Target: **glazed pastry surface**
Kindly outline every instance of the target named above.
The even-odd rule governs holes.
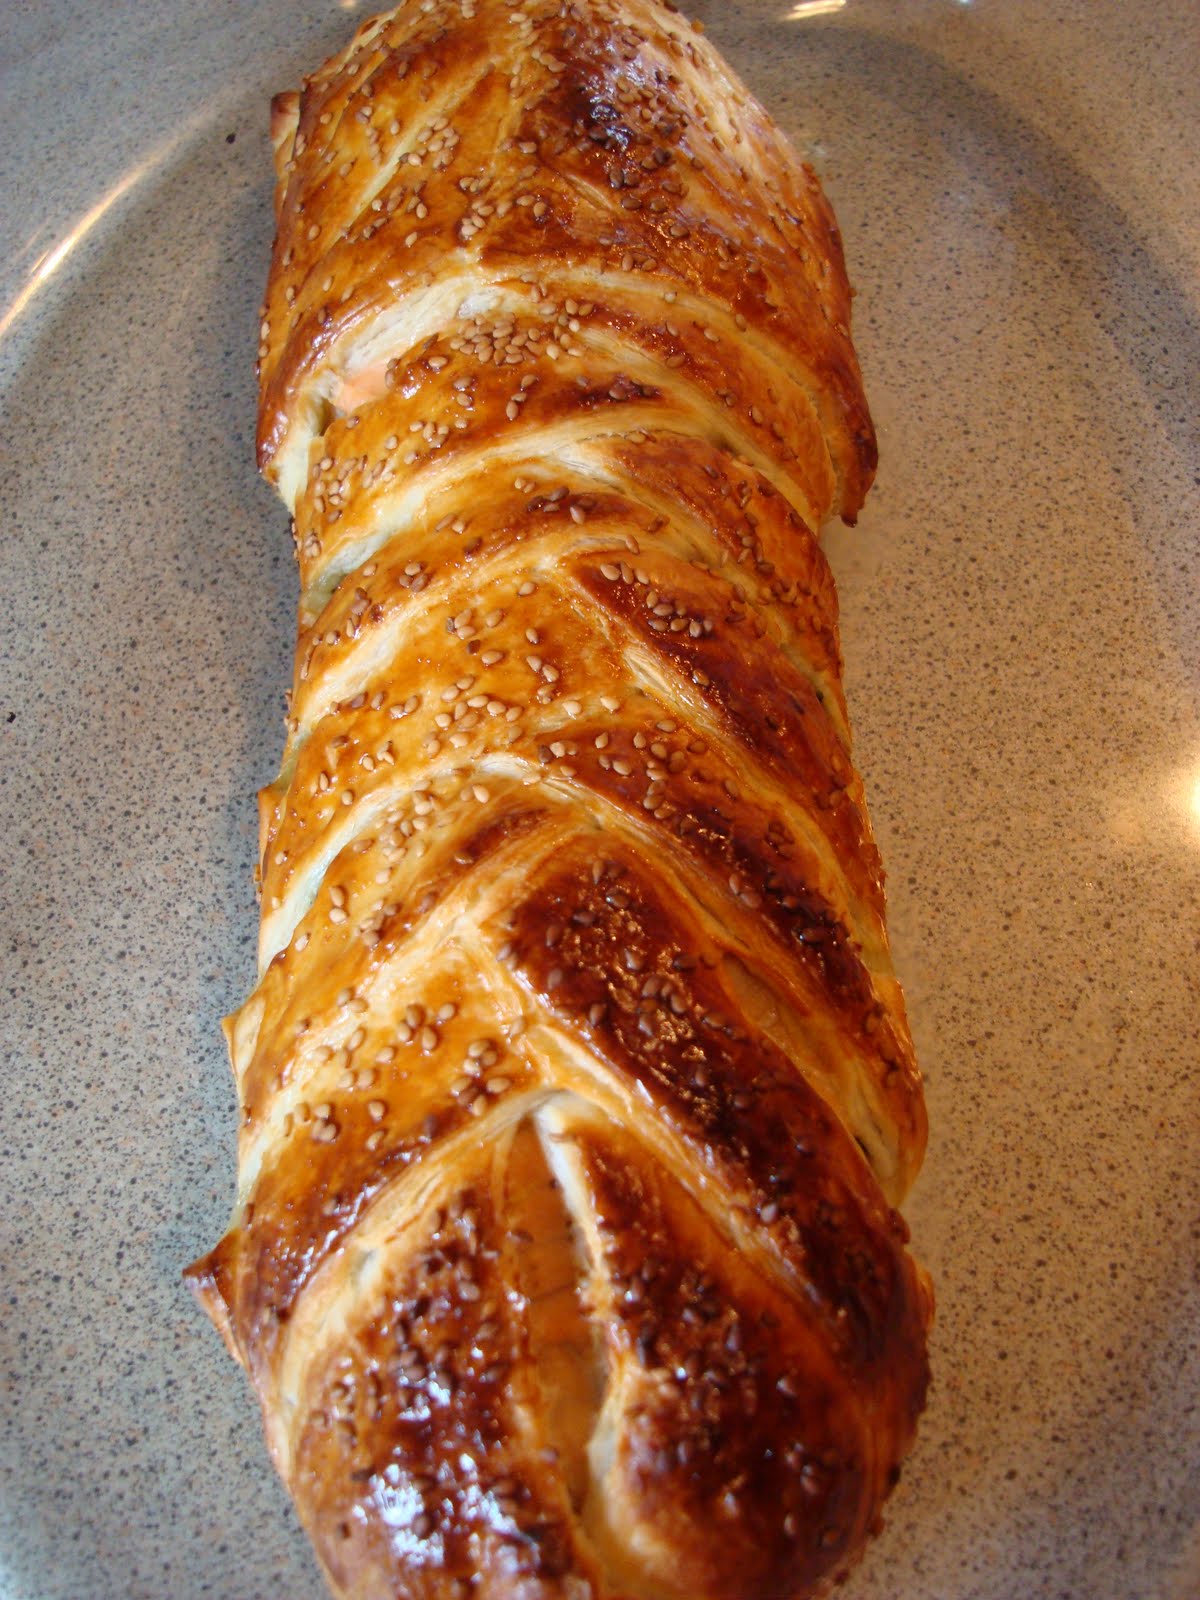
[[[833,583],[816,532],[832,514],[853,521],[873,474],[876,447],[849,330],[850,295],[835,221],[813,175],[697,30],[655,0],[423,0],[363,24],[344,51],[274,104],[277,234],[262,325],[259,463],[292,512],[301,588],[298,648],[280,776],[260,797],[262,918],[258,985],[227,1028],[242,1110],[237,1208],[229,1233],[189,1275],[261,1399],[269,1446],[335,1594],[355,1600],[801,1600],[849,1567],[876,1526],[925,1399],[931,1295],[897,1210],[919,1168],[927,1135],[920,1080],[888,949],[880,863],[850,750]]]

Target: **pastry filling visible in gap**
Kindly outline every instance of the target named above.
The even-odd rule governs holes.
[[[602,1401],[606,1380],[604,1357],[584,1300],[589,1274],[585,1248],[549,1166],[533,1121],[525,1120],[516,1131],[510,1148],[505,1181],[506,1213],[510,1227],[519,1288],[526,1301],[531,1354],[544,1399],[544,1448],[556,1450],[563,1481],[574,1509],[579,1512],[587,1496],[590,1476],[587,1449]]]

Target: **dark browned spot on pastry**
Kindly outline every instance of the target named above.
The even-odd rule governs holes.
[[[768,1237],[784,1262],[799,1276],[826,1325],[827,1336],[848,1368],[870,1371],[911,1358],[923,1347],[922,1311],[914,1279],[884,1200],[853,1141],[787,1058],[750,1028],[714,969],[718,953],[703,945],[657,892],[647,869],[615,855],[600,869],[566,864],[528,896],[516,913],[511,962],[546,1006],[593,1048],[609,1069],[633,1081],[665,1125],[684,1141],[709,1181],[718,1182],[728,1202]],[[563,930],[553,949],[547,949],[543,931],[551,922]]]
[[[524,1322],[507,1274],[505,1220],[494,1212],[484,1154],[478,1163],[484,1174],[414,1225],[420,1232],[394,1260],[380,1264],[377,1291],[314,1374],[296,1450],[295,1489],[298,1506],[336,1580],[375,1578],[367,1593],[392,1593],[397,1565],[402,1563],[416,1594],[445,1594],[444,1584],[455,1577],[476,1584],[485,1573],[490,1596],[518,1592],[521,1582],[551,1582],[579,1562],[566,1516],[566,1500],[553,1465],[528,1448],[520,1413],[537,1395]],[[344,1524],[350,1538],[330,1536]]]
[[[387,1184],[440,1141],[468,1122],[469,1108],[451,1099],[437,1110],[422,1110],[414,1126],[398,1119],[385,1129],[380,1144],[366,1143],[378,1129],[365,1094],[348,1098],[328,1121],[315,1118],[306,1104],[306,1118],[273,1150],[271,1162],[256,1185],[251,1213],[237,1233],[230,1303],[241,1347],[249,1352],[252,1371],[268,1363],[301,1291]],[[313,1137],[327,1127],[334,1137]]]
[[[864,1436],[872,1426],[870,1391],[857,1396],[843,1386],[826,1352],[792,1302],[729,1251],[710,1221],[676,1184],[614,1127],[590,1121],[576,1131],[597,1217],[605,1277],[611,1284],[611,1336],[636,1372],[618,1430],[607,1493],[636,1505],[638,1519],[669,1532],[669,1556],[651,1577],[668,1581],[672,1593],[756,1600],[815,1583],[831,1571],[870,1513],[875,1471]]]

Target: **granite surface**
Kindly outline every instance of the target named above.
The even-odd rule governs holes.
[[[1200,443],[1200,10],[1192,0],[847,0],[710,0],[691,7],[823,174],[839,213],[859,294],[856,328],[884,449],[880,480],[859,529],[831,531],[858,748],[887,865],[895,943],[927,1079],[934,1139],[909,1217],[940,1294],[932,1404],[884,1533],[844,1591],[847,1600],[1185,1600],[1200,1596]],[[255,328],[270,231],[266,100],[343,38],[361,8],[348,1],[43,0],[0,10],[0,591],[0,1050],[0,1600],[317,1600],[321,1582],[269,1467],[246,1386],[180,1283],[179,1268],[218,1237],[233,1195],[234,1102],[217,1027],[253,976],[253,790],[274,773],[295,591],[284,517],[251,462]]]

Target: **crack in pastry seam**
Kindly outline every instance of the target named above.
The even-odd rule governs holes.
[[[559,1056],[559,1065],[552,1072],[547,1061],[546,1079],[561,1086],[555,1094],[570,1094],[586,1104],[644,1150],[652,1154],[659,1169],[668,1173],[703,1213],[719,1236],[747,1259],[765,1279],[809,1306],[813,1317],[832,1327],[834,1314],[818,1300],[800,1265],[767,1223],[756,1216],[750,1205],[755,1195],[754,1172],[735,1157],[727,1157],[727,1165],[712,1173],[710,1183],[703,1178],[705,1162],[696,1158],[703,1139],[695,1128],[676,1132],[657,1117],[630,1124],[628,1106],[632,1085],[619,1066],[588,1044],[561,1017],[536,1024],[525,1036],[528,1047],[544,1059]],[[591,1092],[580,1089],[580,1078]],[[755,1218],[752,1227],[744,1219]]]

